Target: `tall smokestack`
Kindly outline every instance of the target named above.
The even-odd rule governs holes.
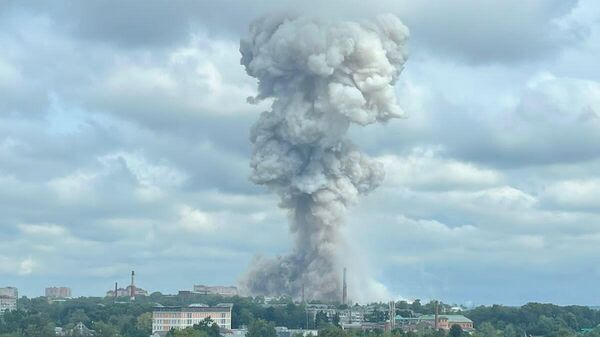
[[[131,285],[130,289],[131,293],[131,301],[135,301],[136,288],[135,287],[135,273],[133,270],[131,273]]]
[[[342,299],[342,303],[340,304],[344,305],[347,304],[347,284],[346,273],[346,269],[344,266],[343,273],[343,280]]]
[[[114,302],[118,301],[117,300],[118,294],[118,282],[115,282],[114,295]]]
[[[397,104],[394,87],[406,60],[405,49],[408,30],[394,15],[382,15],[371,22],[325,21],[317,19],[270,16],[255,21],[250,27],[249,35],[240,42],[241,61],[248,75],[258,79],[258,94],[248,99],[251,104],[268,99],[272,104],[269,111],[264,111],[252,128],[250,137],[254,147],[250,165],[252,169],[251,179],[254,183],[266,186],[281,197],[280,207],[289,211],[291,222],[290,228],[295,237],[295,246],[291,254],[273,259],[257,258],[242,282],[242,286],[253,295],[286,295],[298,298],[304,283],[307,298],[339,302],[340,290],[338,250],[341,226],[347,209],[356,201],[359,195],[368,193],[380,184],[384,176],[383,166],[358,150],[345,136],[351,124],[362,126],[386,121],[404,115]]]

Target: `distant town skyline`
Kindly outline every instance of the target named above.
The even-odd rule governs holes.
[[[131,269],[137,272],[137,284],[145,290],[172,293],[200,284],[238,285],[257,256],[286,255],[296,245],[289,233],[288,215],[277,206],[279,198],[249,181],[251,152],[250,127],[269,103],[249,104],[246,98],[256,96],[256,80],[247,75],[240,63],[240,38],[247,34],[250,22],[263,14],[287,12],[327,19],[370,20],[379,13],[393,13],[409,28],[408,58],[393,91],[407,118],[365,128],[350,128],[349,137],[361,150],[384,164],[386,175],[379,188],[348,208],[338,254],[347,268],[348,298],[362,302],[405,298],[440,299],[450,303],[519,305],[530,301],[600,306],[600,174],[600,3],[591,0],[505,1],[484,2],[473,0],[442,2],[381,0],[369,1],[320,1],[309,6],[305,1],[192,1],[158,2],[141,10],[137,1],[58,1],[0,1],[0,287],[15,286],[23,296],[43,296],[46,286],[70,286],[73,296],[102,296],[117,283],[127,286]]]

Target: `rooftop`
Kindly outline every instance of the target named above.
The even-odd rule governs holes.
[[[446,319],[451,323],[472,323],[472,320],[462,315],[448,315],[444,314],[437,316],[441,319],[445,318]],[[419,319],[424,320],[433,320],[435,319],[435,315],[424,315],[419,317]]]

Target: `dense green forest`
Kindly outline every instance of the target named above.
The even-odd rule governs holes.
[[[232,327],[237,328],[244,326],[249,326],[249,337],[268,337],[275,326],[285,326],[291,328],[315,327],[320,329],[320,336],[331,337],[374,337],[378,336],[427,337],[462,336],[464,332],[456,331],[447,333],[428,329],[416,332],[404,333],[398,330],[385,333],[379,330],[362,332],[344,331],[338,328],[336,319],[328,320],[325,315],[318,315],[316,322],[311,318],[308,322],[304,306],[285,299],[265,306],[263,298],[236,297],[224,298],[219,296],[203,295],[172,296],[155,293],[150,296],[140,298],[134,303],[121,303],[105,298],[81,298],[52,303],[43,298],[28,299],[23,297],[19,301],[19,310],[5,313],[0,320],[0,337],[49,337],[55,335],[54,327],[62,327],[68,332],[80,321],[101,337],[148,337],[151,332],[151,308],[158,303],[162,305],[188,305],[192,303],[202,303],[213,305],[224,302],[233,303]],[[493,306],[481,306],[461,313],[473,320],[477,330],[473,337],[521,337],[525,335],[556,337],[582,336],[591,337],[600,337],[600,312],[583,306],[558,306],[550,304],[529,303],[521,307]],[[412,303],[401,302],[397,303],[397,313],[403,316],[434,313],[434,302],[423,304],[416,301]],[[214,337],[214,331],[209,324],[184,331],[170,334],[174,337]],[[387,319],[387,313],[381,311],[366,319],[372,320]],[[442,305],[442,310],[448,310],[450,306]]]

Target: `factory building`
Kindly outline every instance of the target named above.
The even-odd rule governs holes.
[[[117,288],[115,293],[115,290],[110,290],[106,292],[106,297],[131,297],[132,291],[132,286],[130,285],[125,288]],[[148,296],[148,291],[145,290],[141,288],[133,286],[135,287],[134,291],[134,295],[137,296]]]
[[[415,331],[425,327],[432,328],[436,328],[436,315],[422,315],[422,316],[411,318],[407,318],[400,316],[396,316],[395,321],[395,326],[405,331]],[[465,331],[473,331],[473,321],[462,315],[444,315],[437,315],[437,329],[449,330],[454,325],[458,325]]]
[[[214,322],[222,329],[231,329],[231,314],[233,305],[229,303],[222,303],[212,307],[202,304],[193,304],[187,307],[173,306],[160,306],[154,307],[152,321],[152,333],[168,332],[172,329],[180,330],[201,323],[204,319],[209,318]]]
[[[71,289],[67,287],[50,287],[45,289],[45,296],[49,299],[62,299],[71,298]]]
[[[238,291],[237,287],[233,286],[214,286],[198,285],[194,285],[193,290],[194,288],[194,293],[209,295],[233,296],[238,295]]]

